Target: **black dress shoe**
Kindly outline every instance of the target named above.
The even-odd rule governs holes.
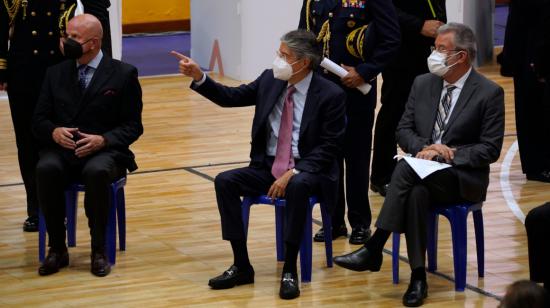
[[[106,276],[110,273],[111,269],[111,267],[108,259],[104,252],[100,251],[96,252],[92,252],[91,264],[91,273],[95,275],[95,276],[102,277]]]
[[[332,240],[334,240],[339,237],[342,236],[346,237],[347,235],[347,229],[345,224],[344,224],[332,229]],[[324,234],[324,230],[322,227],[315,235],[313,239],[316,242],[324,242],[325,240]]]
[[[59,271],[59,269],[68,266],[69,262],[69,257],[68,252],[66,247],[63,249],[58,249],[50,248],[46,257],[44,261],[40,267],[39,266],[38,272],[40,276],[44,276],[53,274]]]
[[[281,278],[280,290],[279,295],[281,299],[292,299],[297,298],[300,294],[299,286],[299,282],[296,274],[288,273],[283,273],[282,280]]]
[[[406,292],[403,297],[403,305],[409,307],[417,307],[422,305],[424,300],[427,296],[427,290],[428,288],[426,280],[414,280],[410,282],[410,283]]]
[[[29,216],[25,221],[23,224],[23,231],[28,232],[37,232],[39,223],[38,221],[38,217],[30,216]]]
[[[382,253],[371,253],[365,246],[351,253],[344,255],[335,257],[334,260],[335,263],[340,266],[354,271],[366,271],[377,272],[380,270],[383,258]]]
[[[349,241],[350,244],[359,245],[366,243],[369,238],[370,238],[371,234],[371,230],[362,226],[357,226],[352,229],[352,232]]]
[[[374,192],[378,193],[382,196],[385,197],[389,188],[389,184],[379,184],[371,183],[370,185],[370,189]]]
[[[238,285],[241,285],[254,283],[254,271],[252,267],[243,271],[234,265],[233,264],[230,268],[220,275],[209,280],[208,285],[213,289],[225,289],[232,288]]]
[[[538,181],[548,183],[550,183],[550,171],[543,171],[539,173],[527,173],[526,176],[528,180],[533,181]]]

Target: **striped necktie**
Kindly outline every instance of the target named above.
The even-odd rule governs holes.
[[[432,134],[432,142],[436,142],[440,138],[444,132],[445,127],[445,123],[449,115],[450,109],[451,109],[452,95],[453,90],[457,87],[453,85],[448,85],[446,88],[446,92],[441,101],[439,105],[436,120]]]
[[[78,67],[79,79],[79,83],[80,87],[82,90],[83,92],[87,87],[88,83],[87,82],[87,75],[90,68],[90,66],[83,64]]]

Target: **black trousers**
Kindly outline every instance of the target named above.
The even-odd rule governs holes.
[[[125,175],[125,168],[115,161],[113,152],[99,152],[87,158],[80,159],[73,155],[71,151],[59,149],[49,149],[41,152],[39,161],[36,167],[38,195],[42,212],[45,218],[49,239],[49,246],[53,248],[60,248],[65,247],[66,232],[64,223],[65,217],[65,197],[64,190],[69,183],[78,179],[85,185],[85,192],[84,205],[90,231],[92,250],[102,249],[105,245],[105,235],[109,209],[111,202],[110,184],[115,180]]]
[[[397,164],[392,176],[391,183],[376,223],[377,228],[394,232],[405,233],[406,237],[408,257],[411,269],[425,267],[425,259],[427,235],[426,233],[427,215],[430,205],[435,204],[452,204],[464,201],[457,188],[459,184],[457,175],[453,168],[449,168],[438,171],[421,180],[413,169],[402,159]]]
[[[246,240],[241,213],[241,196],[254,196],[266,194],[275,180],[271,173],[271,164],[267,164],[262,168],[257,168],[247,167],[226,171],[219,174],[215,179],[215,189],[218,206],[221,218],[222,236],[223,240]],[[289,182],[285,192],[286,205],[284,210],[285,218],[284,238],[286,243],[289,243],[295,246],[299,246],[302,238],[307,211],[309,211],[309,197],[319,192],[320,180],[318,175],[305,172],[293,176]]]
[[[364,95],[356,89],[352,89],[342,86],[346,91],[347,96],[346,107],[347,124],[346,128],[343,160],[340,165],[340,173],[338,201],[332,217],[333,228],[344,224],[345,208],[346,200],[348,208],[348,220],[352,228],[362,226],[369,228],[372,220],[370,205],[368,196],[372,135],[376,102],[376,82],[373,82],[371,91],[366,95]],[[344,173],[345,175],[345,190],[344,187]],[[345,168],[343,168],[343,161],[345,161]]]
[[[26,89],[22,89],[15,84],[10,83],[8,80],[9,87],[8,92],[9,103],[16,140],[18,158],[19,166],[25,189],[27,198],[27,215],[30,217],[37,217],[38,213],[38,200],[36,190],[35,168],[39,158],[37,142],[32,133],[31,128],[32,118],[39,94],[39,87],[36,82],[29,82]]]
[[[514,76],[515,102],[515,111],[517,134],[521,164],[523,173],[539,173],[550,169],[550,94],[546,93],[548,85],[537,80],[536,76],[532,70],[528,65],[524,65],[523,70]]]
[[[372,165],[372,170],[370,180],[375,184],[380,185],[384,185],[390,182],[392,174],[396,164],[394,157],[397,153],[396,129],[402,116],[414,79],[421,74],[427,72],[426,68],[420,67],[415,70],[406,70],[386,69],[382,74],[383,78],[383,82],[381,90],[381,106],[376,119],[374,137]]]
[[[550,284],[550,246],[548,243],[548,238],[550,238],[550,202],[544,204],[531,210],[528,214],[525,221],[525,226],[527,233],[529,258],[530,276],[530,280],[537,282],[543,282],[546,284]]]

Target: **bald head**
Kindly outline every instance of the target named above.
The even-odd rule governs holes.
[[[72,18],[69,22],[67,26],[67,31],[70,36],[71,34],[71,30],[76,31],[80,34],[81,37],[87,38],[97,38],[101,41],[103,37],[103,31],[102,26],[99,20],[94,16],[90,14],[81,14],[83,15],[78,15]]]

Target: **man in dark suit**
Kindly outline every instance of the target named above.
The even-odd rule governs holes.
[[[550,183],[550,126],[547,121],[550,117],[550,94],[545,94],[548,89],[548,81],[544,79],[549,75],[548,54],[548,48],[549,32],[549,0],[511,0],[506,28],[503,50],[497,59],[501,66],[501,72],[503,76],[513,77],[514,81],[515,113],[517,135],[522,171],[528,180],[546,182]]]
[[[498,159],[502,145],[504,129],[504,93],[502,88],[476,72],[471,66],[476,54],[475,37],[471,29],[461,24],[451,23],[440,27],[435,43],[436,48],[427,60],[432,74],[425,74],[416,78],[396,133],[399,145],[406,152],[420,159],[433,160],[443,160],[453,166],[433,173],[422,180],[404,159],[398,163],[393,173],[390,186],[376,224],[377,230],[363,248],[351,253],[334,259],[338,265],[356,271],[379,271],[382,261],[382,250],[391,232],[405,233],[407,241],[407,251],[412,272],[409,286],[403,298],[403,304],[407,306],[420,306],[427,295],[427,286],[425,269],[426,233],[426,216],[430,205],[444,205],[467,201],[478,202],[485,200],[489,179],[489,165]]]
[[[396,11],[390,0],[304,0],[300,17],[299,28],[313,32],[317,37],[323,56],[344,67],[349,72],[345,77],[341,78],[324,70],[323,76],[341,86],[347,94],[346,109],[347,122],[344,145],[345,170],[342,161],[338,205],[332,217],[332,237],[347,236],[347,230],[344,219],[346,200],[348,207],[347,217],[352,230],[349,242],[353,244],[362,244],[370,237],[371,213],[368,195],[372,132],[376,103],[376,77],[396,54],[399,46],[400,34]],[[373,86],[368,94],[364,95],[355,88],[366,82]],[[318,242],[324,241],[324,230],[320,229],[313,239]],[[346,192],[344,198],[344,169],[345,171],[345,188]]]
[[[98,18],[85,14],[74,17],[68,24],[67,37],[63,41],[63,52],[69,59],[48,69],[33,120],[33,131],[42,146],[36,170],[38,198],[46,223],[50,247],[47,257],[39,269],[39,275],[49,275],[68,265],[69,259],[65,239],[66,235],[64,222],[65,214],[64,190],[67,184],[74,181],[81,181],[86,187],[84,204],[91,235],[91,272],[97,276],[107,276],[110,271],[109,261],[105,254],[105,236],[110,200],[110,184],[116,179],[138,168],[129,147],[142,133],[141,112],[142,108],[141,89],[137,76],[137,70],[132,66],[110,58],[101,51],[102,28]]]
[[[542,282],[546,290],[550,293],[550,266],[549,262],[550,258],[550,247],[548,244],[548,238],[550,235],[550,202],[549,202],[533,209],[527,214],[525,221],[525,227],[527,232],[529,259],[530,279],[535,282]]]
[[[309,197],[314,194],[320,195],[329,206],[334,208],[339,170],[336,158],[339,154],[345,127],[345,94],[339,87],[313,71],[321,62],[315,38],[310,32],[295,30],[282,36],[277,58],[273,64],[273,70],[266,70],[252,83],[233,88],[215,82],[205,75],[197,64],[185,56],[173,52],[180,60],[180,70],[184,75],[193,77],[192,88],[199,93],[222,107],[255,106],[249,167],[222,172],[215,178],[215,189],[221,220],[223,239],[231,242],[235,263],[221,275],[210,280],[209,285],[214,289],[223,289],[254,282],[254,271],[249,261],[243,224],[241,216],[241,196],[268,195],[273,198],[282,197],[286,198],[285,215],[285,260],[279,294],[282,299],[292,299],[300,295],[296,266],[296,262],[305,222]]]
[[[0,6],[0,91],[6,90],[8,94],[16,141],[20,172],[25,188],[27,200],[27,218],[23,225],[23,230],[29,232],[38,231],[38,199],[36,192],[35,168],[39,158],[37,143],[31,131],[31,123],[33,114],[39,95],[45,73],[47,68],[62,61],[63,57],[59,49],[59,38],[63,35],[70,12],[74,13],[76,5],[76,0],[60,0],[52,1],[30,0],[26,1],[12,0],[6,0]],[[84,4],[89,4],[85,11],[103,18],[108,15],[109,0],[86,0]],[[108,27],[105,33],[109,33]]]
[[[445,0],[393,0],[398,16],[401,29],[401,44],[398,54],[382,72],[383,82],[381,90],[381,107],[378,113],[375,128],[373,149],[372,170],[370,178],[371,182],[370,186],[373,191],[385,196],[396,162],[394,157],[397,153],[395,131],[402,115],[414,80],[418,76],[429,71],[425,60],[430,54],[438,28],[446,22],[446,15]]]

